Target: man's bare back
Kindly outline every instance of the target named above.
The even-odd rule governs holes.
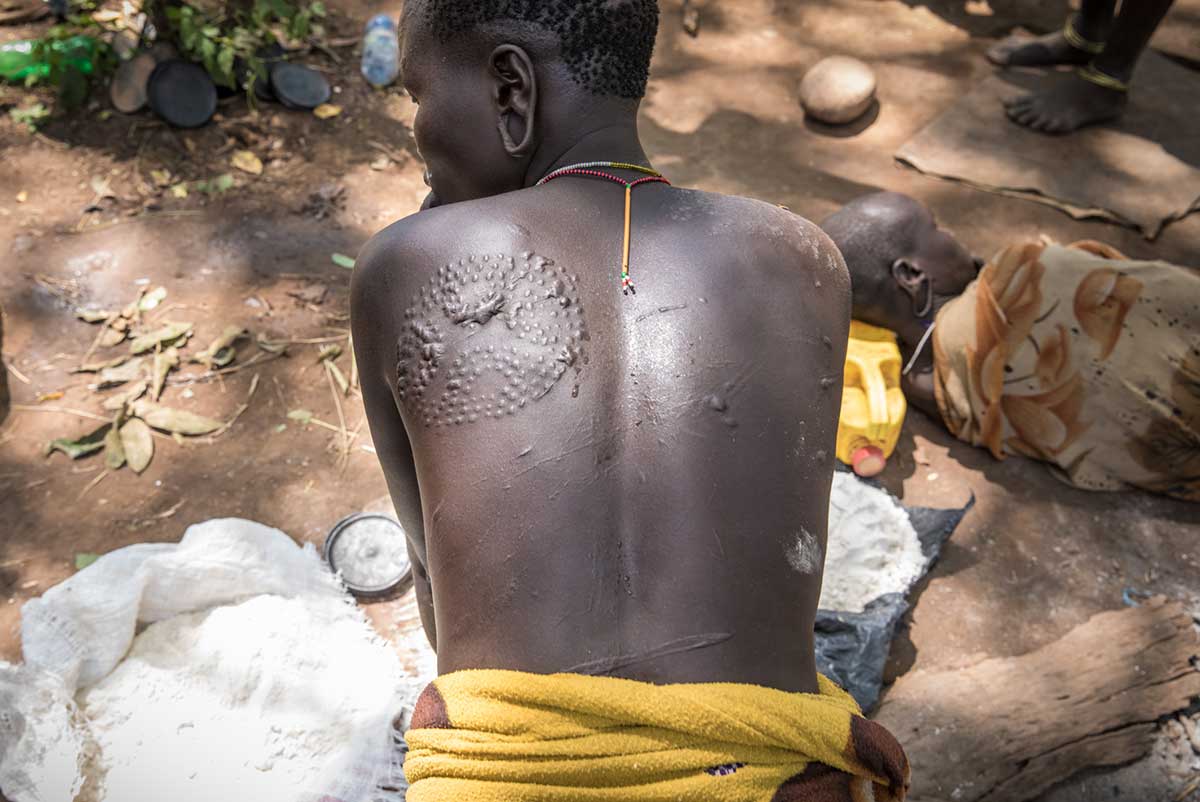
[[[623,192],[611,183],[572,176],[547,185],[420,212],[377,235],[359,257],[353,292],[354,336],[371,430],[402,521],[409,533],[426,629],[436,641],[440,673],[475,667],[605,674],[662,683],[723,681],[758,684],[791,691],[815,691],[812,627],[819,590],[850,299],[848,276],[836,249],[814,225],[770,204],[654,185],[634,189],[632,269],[638,293],[622,295],[619,280]]]

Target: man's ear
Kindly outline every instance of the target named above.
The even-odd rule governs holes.
[[[532,61],[524,49],[516,45],[505,44],[497,47],[491,55],[490,64],[491,73],[494,80],[493,97],[499,116],[498,127],[506,151],[514,158],[521,158],[530,154],[534,145],[534,124],[538,98],[536,77]]]
[[[892,263],[891,272],[893,279],[898,287],[908,295],[912,304],[914,317],[922,318],[930,313],[932,306],[932,284],[930,278],[915,262],[903,257],[897,259]]]

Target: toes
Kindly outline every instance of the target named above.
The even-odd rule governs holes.
[[[1032,99],[1031,95],[1020,95],[1018,96],[1004,99],[1003,102],[1004,106],[1009,109],[1016,109],[1028,106]]]
[[[1076,126],[1072,120],[1065,118],[1056,118],[1049,121],[1044,129],[1046,133],[1060,135],[1069,133],[1075,130]]]
[[[1016,116],[1017,121],[1024,126],[1034,128],[1041,117],[1035,108],[1030,107],[1021,110]]]

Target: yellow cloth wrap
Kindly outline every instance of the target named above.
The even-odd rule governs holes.
[[[726,683],[658,685],[624,679],[568,674],[544,675],[498,670],[468,670],[439,677],[421,696],[406,738],[410,749],[403,769],[411,785],[408,802],[684,802],[770,802],[782,784],[816,763],[847,773],[846,783],[858,782],[864,799],[901,800],[907,783],[907,764],[898,745],[885,730],[862,718],[852,697],[822,675],[817,694],[790,693],[758,686]],[[867,740],[866,761],[859,757]]]

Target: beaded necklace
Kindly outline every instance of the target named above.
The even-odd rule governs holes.
[[[625,187],[624,226],[621,272],[621,286],[624,294],[637,293],[629,272],[629,261],[631,230],[631,196],[633,188],[644,183],[663,183],[670,186],[670,182],[657,171],[644,166],[620,162],[597,161],[570,165],[553,171],[538,181],[534,186],[540,186],[559,177],[574,175],[607,179]],[[646,177],[631,181],[627,181],[613,174],[593,169],[596,167],[604,167],[612,169],[623,169],[646,173]]]

